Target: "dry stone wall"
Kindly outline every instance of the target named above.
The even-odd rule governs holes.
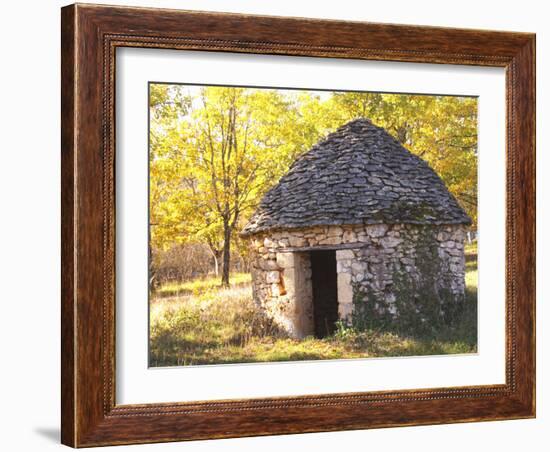
[[[426,316],[423,303],[435,303],[435,309],[442,317],[448,307],[460,304],[464,296],[464,280],[465,270],[464,251],[465,227],[461,225],[448,225],[377,224],[371,225],[337,226],[322,226],[257,234],[250,238],[254,298],[266,313],[293,336],[302,337],[313,334],[313,307],[309,253],[313,249],[336,249],[339,318],[351,324],[354,315],[366,308],[367,315],[383,315],[395,318],[406,315]]]

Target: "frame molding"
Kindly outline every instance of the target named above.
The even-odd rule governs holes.
[[[62,8],[62,100],[62,285],[62,443],[75,447],[357,429],[381,427],[524,418],[535,417],[535,34],[305,19],[76,4]],[[115,405],[115,173],[115,53],[117,47],[140,47],[216,51],[506,67],[507,142],[506,147],[506,384],[500,385],[197,402],[137,405]]]

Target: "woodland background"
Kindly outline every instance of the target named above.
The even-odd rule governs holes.
[[[248,272],[247,248],[238,234],[266,191],[274,185],[297,157],[338,127],[355,118],[364,117],[384,128],[412,152],[424,159],[439,175],[473,220],[473,232],[477,223],[477,98],[463,97],[357,92],[331,92],[156,84],[150,84],[150,274],[152,291],[169,281],[187,281],[212,275],[219,277],[222,285],[229,285],[230,272]]]

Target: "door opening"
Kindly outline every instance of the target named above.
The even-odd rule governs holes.
[[[310,252],[312,276],[313,310],[314,316],[315,336],[318,338],[323,338],[333,333],[336,327],[335,324],[338,319],[337,283],[336,260],[336,254],[335,250],[320,250]]]

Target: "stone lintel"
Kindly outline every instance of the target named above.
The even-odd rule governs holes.
[[[302,247],[290,247],[280,248],[276,250],[279,253],[302,252],[321,250],[332,250],[355,249],[362,248],[369,245],[365,243],[345,243],[347,244],[329,245],[321,245]]]

